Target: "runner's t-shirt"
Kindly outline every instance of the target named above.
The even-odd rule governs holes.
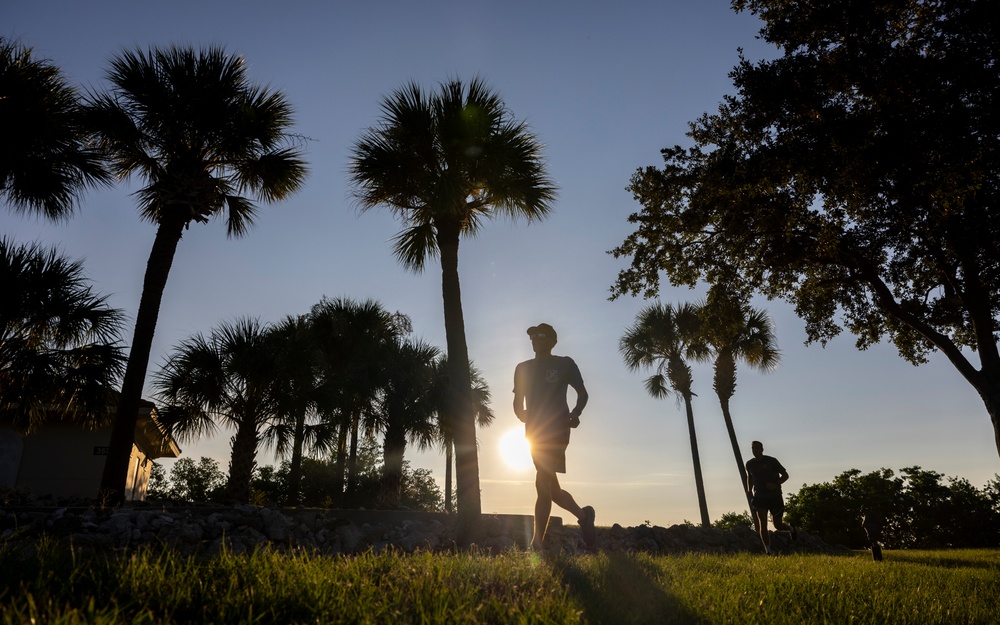
[[[537,358],[519,363],[515,369],[514,380],[514,392],[523,394],[528,417],[526,431],[529,437],[534,436],[560,433],[564,430],[568,439],[570,409],[567,402],[567,388],[570,386],[583,387],[581,372],[571,357],[553,356],[547,358]]]
[[[750,459],[746,462],[746,468],[747,472],[753,479],[754,491],[771,494],[780,494],[780,473],[788,473],[778,460],[771,456],[763,455],[759,458],[755,457]],[[777,485],[776,489],[767,489],[765,484],[770,482]]]

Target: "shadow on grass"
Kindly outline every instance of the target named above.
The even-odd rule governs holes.
[[[659,579],[663,574],[648,562],[638,561],[628,554],[608,553],[598,560],[589,562],[577,560],[556,562],[555,566],[576,602],[583,609],[585,622],[596,624],[683,624],[700,622],[698,616],[683,605],[679,599],[670,593]],[[591,565],[583,567],[582,562]]]

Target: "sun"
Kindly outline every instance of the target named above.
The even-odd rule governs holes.
[[[533,464],[530,453],[530,446],[524,434],[523,425],[512,429],[503,434],[499,442],[499,449],[501,456],[504,461],[511,469],[520,470],[524,470],[532,468]]]

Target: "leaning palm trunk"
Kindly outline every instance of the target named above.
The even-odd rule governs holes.
[[[456,225],[452,230],[438,226],[438,244],[441,256],[443,301],[447,348],[449,387],[447,397],[448,411],[452,417],[452,430],[454,437],[456,464],[458,518],[456,528],[456,541],[462,547],[472,545],[477,539],[481,513],[480,485],[474,411],[472,399],[468,349],[466,340],[460,290],[458,267],[459,230]]]
[[[185,221],[179,217],[172,216],[163,220],[158,227],[147,265],[128,363],[125,372],[101,483],[99,498],[105,505],[116,506],[123,502],[141,397],[163,293],[175,253],[182,234]]]
[[[730,398],[734,395],[736,384],[736,364],[731,350],[724,349],[719,351],[716,360],[713,386],[719,399],[721,408],[741,480],[741,489],[745,493],[751,518],[756,526],[756,519],[753,511],[751,494],[747,487],[747,479],[745,465],[743,460],[730,411]]]
[[[724,418],[726,424],[741,480],[741,488],[745,494],[751,517],[756,525],[755,515],[753,514],[752,497],[750,492],[747,488],[747,482],[745,464],[743,460],[738,441],[735,432],[729,406],[729,399],[720,396],[720,403]]]
[[[689,394],[685,394],[684,397],[692,454],[697,493],[701,518],[702,527],[710,527],[711,525],[707,506],[707,502],[696,435],[691,398]]]

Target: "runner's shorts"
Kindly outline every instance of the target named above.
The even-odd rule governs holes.
[[[754,510],[760,513],[765,513],[769,512],[775,517],[783,514],[784,510],[784,504],[780,489],[775,491],[755,493],[751,502]]]
[[[570,429],[568,425],[564,428],[551,428],[537,432],[531,432],[532,428],[527,428],[526,435],[529,441],[531,449],[531,454],[536,470],[560,473],[566,473],[566,450],[568,446],[570,435]]]

